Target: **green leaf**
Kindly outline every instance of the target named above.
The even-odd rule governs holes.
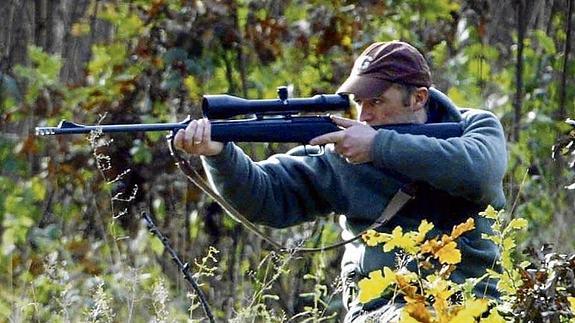
[[[520,218],[515,218],[517,219],[513,219],[509,224],[509,227],[520,230],[527,228],[528,224],[528,222],[526,219]]]
[[[534,31],[534,36],[537,40],[540,46],[543,48],[545,52],[551,55],[555,54],[557,52],[554,41],[551,37],[550,38],[544,30],[543,30],[538,29]]]
[[[59,57],[45,53],[41,48],[31,45],[28,49],[29,56],[32,62],[37,65],[37,69],[44,81],[57,81],[62,64],[61,60]]]
[[[488,219],[492,219],[497,220],[499,217],[499,212],[496,210],[490,205],[488,205],[488,207],[483,211],[478,214]]]
[[[127,50],[126,45],[118,42],[110,45],[92,45],[92,58],[88,65],[88,70],[91,75],[95,77],[100,77],[111,73],[114,66],[121,65],[127,57]]]
[[[134,140],[134,145],[130,150],[130,154],[132,155],[134,162],[141,164],[147,164],[151,163],[153,158],[151,150],[141,141],[141,140],[138,139]]]
[[[156,237],[153,237],[150,241],[150,247],[155,254],[159,256],[161,256],[163,253],[165,248],[161,241]]]
[[[34,200],[37,201],[43,201],[45,197],[46,193],[46,186],[44,182],[40,179],[38,177],[34,177],[31,181],[31,188],[33,195]]]

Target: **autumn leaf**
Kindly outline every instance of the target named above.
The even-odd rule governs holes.
[[[384,243],[389,240],[389,237],[381,233],[374,230],[368,230],[367,232],[362,235],[362,238],[367,245],[371,247],[375,246],[381,243]]]
[[[421,322],[412,317],[410,315],[407,311],[406,308],[404,308],[401,313],[400,319],[399,323],[419,323]]]
[[[426,292],[427,296],[433,296],[433,308],[438,316],[439,316],[440,320],[449,318],[449,311],[448,309],[450,304],[449,299],[455,292],[455,290],[451,288],[450,284],[447,280],[443,279],[439,276],[433,275],[427,276]]]
[[[438,259],[439,257],[439,261],[444,264],[456,264],[460,262],[461,262],[461,252],[457,249],[457,245],[456,243],[452,241],[445,245],[434,254]]]
[[[489,316],[485,318],[480,321],[482,323],[505,323],[506,321],[499,313],[497,310],[497,308],[493,308],[490,312]]]
[[[399,289],[404,296],[406,301],[413,303],[421,302],[425,302],[425,297],[417,293],[417,287],[412,285],[411,282],[416,281],[418,276],[412,277],[409,274],[407,275],[396,274],[395,280]]]
[[[443,235],[441,241],[439,241],[435,238],[427,241],[421,246],[421,254],[431,253],[434,257],[439,259],[442,264],[458,264],[461,260],[461,252],[457,248],[457,244],[453,240],[455,239],[451,236]],[[454,231],[464,232],[466,226],[469,226],[469,221],[464,224],[457,226],[460,228],[454,228]]]
[[[573,313],[575,313],[575,297],[567,297],[568,301],[570,305],[571,311]]]
[[[433,223],[426,222],[428,221],[424,219],[420,224],[418,228],[418,232],[415,238],[416,243],[420,243],[424,241],[425,238],[427,233],[433,229],[434,227]]]
[[[421,252],[422,254],[431,253],[435,253],[442,245],[440,241],[439,241],[435,238],[433,238],[433,239],[425,241],[421,248]]]
[[[416,242],[412,234],[406,233],[408,234],[403,234],[402,228],[398,226],[391,233],[389,241],[385,242],[383,250],[388,253],[396,248],[402,249],[411,254],[414,254],[417,250],[416,246]]]
[[[369,273],[369,278],[365,278],[359,281],[358,284],[359,290],[358,299],[360,303],[366,303],[381,296],[381,295],[391,284],[395,282],[395,274],[389,267],[383,267],[383,275],[381,270],[375,271]]]
[[[454,291],[452,290],[449,282],[442,278],[431,274],[428,278],[430,284],[429,287],[428,294],[433,295],[435,299],[441,299],[446,300],[453,295]]]
[[[462,223],[454,227],[451,234],[452,239],[454,240],[456,239],[464,233],[473,230],[475,227],[475,223],[473,218],[469,218],[465,223]]]
[[[407,322],[412,323],[410,322],[432,323],[432,316],[429,311],[425,303],[408,303],[402,311],[401,316],[400,322],[403,323]]]
[[[479,316],[487,310],[489,301],[486,299],[479,299],[475,300],[470,300],[465,303],[461,310],[459,310],[455,316],[449,321],[453,322],[475,322],[475,318]]]

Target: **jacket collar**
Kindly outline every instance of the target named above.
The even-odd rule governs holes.
[[[429,87],[429,99],[427,112],[428,114],[428,119],[427,123],[452,122],[458,122],[462,120],[461,114],[457,106],[453,103],[449,97],[440,91],[433,87]]]

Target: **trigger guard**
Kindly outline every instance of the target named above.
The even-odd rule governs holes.
[[[325,145],[321,145],[317,146],[318,148],[318,152],[317,153],[309,152],[308,147],[309,145],[304,144],[304,152],[306,156],[312,157],[316,157],[321,156],[325,154]],[[316,147],[316,146],[310,146],[312,147]]]

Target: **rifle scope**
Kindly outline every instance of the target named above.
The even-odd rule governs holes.
[[[248,115],[252,114],[261,115],[290,115],[302,112],[344,111],[350,109],[350,104],[349,97],[344,94],[323,94],[305,98],[287,98],[287,89],[284,87],[278,87],[278,99],[266,99],[250,100],[228,95],[203,95],[202,108],[204,116],[210,119],[225,119],[240,115]]]

